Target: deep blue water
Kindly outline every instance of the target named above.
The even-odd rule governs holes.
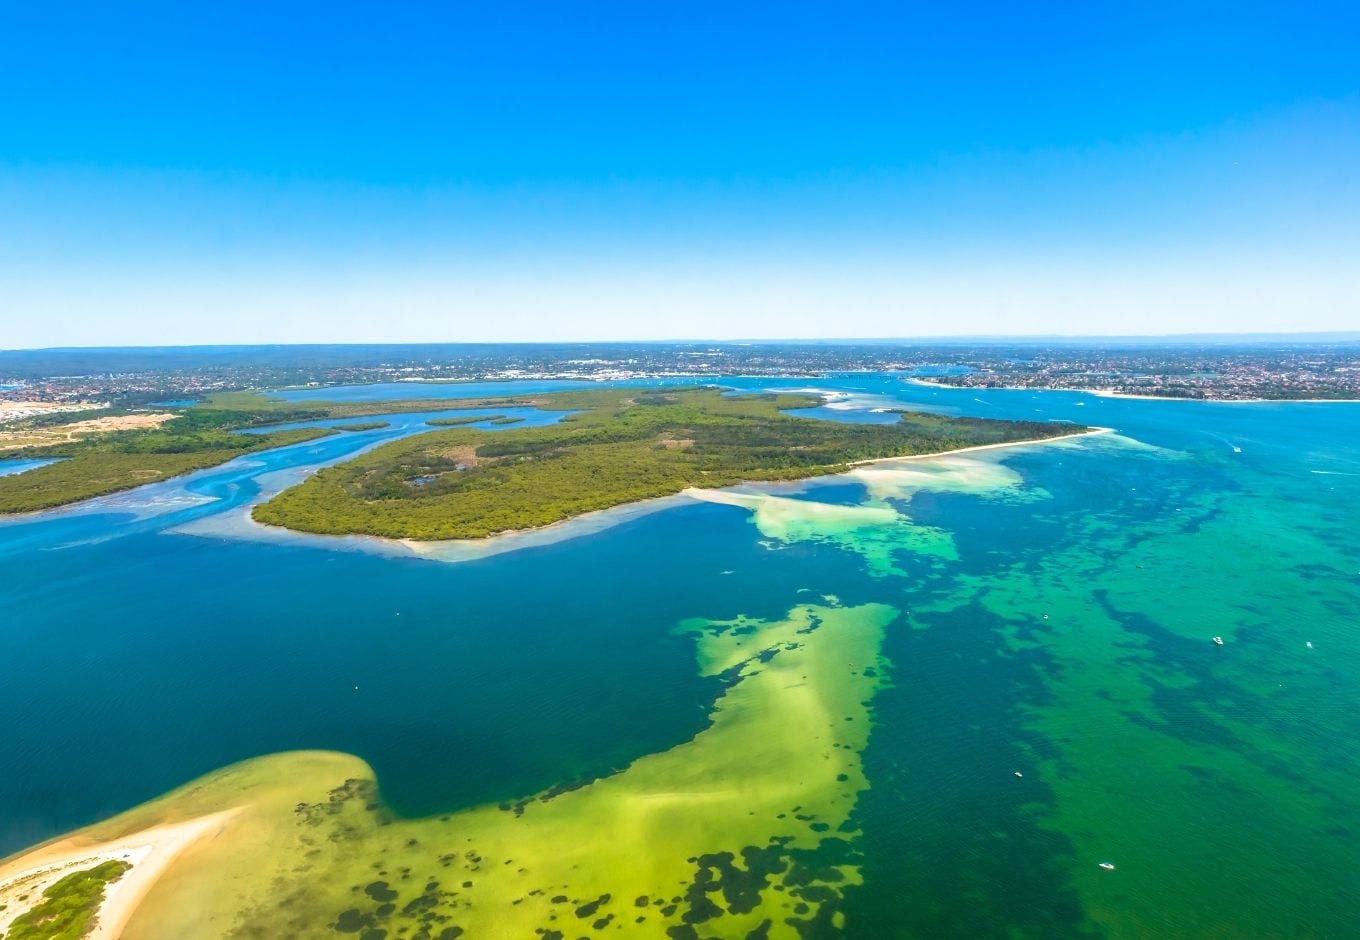
[[[280,544],[175,531],[185,523],[223,517],[311,469],[424,427],[433,413],[383,416],[388,428],[337,434],[76,508],[0,523],[0,712],[9,717],[0,754],[0,854],[114,813],[240,758],[294,748],[339,749],[373,764],[386,801],[412,816],[519,796],[612,769],[690,738],[703,727],[718,686],[696,676],[693,645],[670,631],[684,617],[778,616],[813,590],[852,603],[882,600],[910,613],[885,641],[894,682],[874,700],[878,723],[864,760],[871,784],[859,803],[865,886],[851,893],[846,921],[853,936],[1077,936],[1093,922],[1115,934],[1345,936],[1360,895],[1347,873],[1359,865],[1360,700],[1360,407],[1343,404],[1218,404],[1110,399],[1076,393],[932,389],[889,376],[847,375],[821,381],[728,379],[740,391],[821,387],[848,394],[863,410],[812,409],[821,418],[883,421],[882,401],[987,417],[1073,421],[1115,428],[1122,438],[1008,452],[995,458],[1020,475],[1022,499],[926,490],[905,504],[914,522],[950,533],[958,560],[900,554],[900,576],[872,577],[857,554],[818,540],[771,546],[739,507],[684,505],[576,539],[455,565],[354,551],[309,541]],[[326,396],[350,401],[527,394],[561,383],[359,386]],[[841,478],[798,497],[850,505],[866,498],[861,484]],[[1084,878],[1105,854],[1119,855],[1121,881]],[[1207,919],[1186,929],[1191,907]],[[561,417],[524,410],[532,422]]]

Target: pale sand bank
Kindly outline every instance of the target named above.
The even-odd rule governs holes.
[[[88,435],[119,431],[156,428],[177,416],[171,413],[136,414],[88,419],[55,426],[33,429],[0,431],[0,447],[11,448],[27,448],[74,442]]]
[[[7,905],[0,913],[0,934],[7,930],[14,919],[43,901],[42,892],[63,877],[114,860],[126,861],[133,866],[120,879],[108,886],[93,930],[86,936],[95,940],[113,940],[118,937],[138,906],[168,867],[191,846],[203,839],[214,837],[237,811],[227,810],[178,823],[156,826],[109,842],[89,843],[77,835],[44,845],[0,865],[0,904]]]

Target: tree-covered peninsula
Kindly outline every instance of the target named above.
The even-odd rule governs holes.
[[[26,423],[14,436],[31,438],[31,443],[6,445],[0,440],[0,458],[48,458],[56,462],[17,474],[0,477],[0,514],[27,512],[52,508],[209,468],[246,454],[307,441],[339,431],[375,430],[387,424],[380,421],[358,423],[335,429],[316,427],[269,431],[272,425],[448,408],[447,400],[412,400],[379,403],[285,402],[255,391],[220,393],[199,406],[185,408],[157,427],[101,432],[70,431],[55,418]],[[461,407],[478,408],[503,407],[525,403],[505,398],[460,402]],[[133,413],[114,409],[100,414],[118,416]]]
[[[805,395],[725,395],[715,387],[661,390],[607,389],[543,395],[534,400],[538,407],[573,411],[554,426],[492,431],[456,426],[389,443],[342,465],[325,469],[253,510],[256,521],[308,532],[330,534],[365,534],[424,540],[486,537],[500,532],[536,527],[629,502],[675,494],[689,487],[716,488],[748,481],[791,480],[839,472],[858,461],[941,452],[975,446],[1051,438],[1086,430],[1069,424],[1004,421],[904,412],[892,424],[849,424],[788,415],[786,411],[819,403]]]
[[[255,434],[236,433],[242,429],[283,420],[271,414],[194,408],[156,428],[95,434],[59,444],[0,452],[0,457],[51,458],[56,462],[23,473],[0,477],[0,513],[15,513],[51,508],[165,479],[220,464],[244,454],[300,442],[329,434],[329,428],[302,428]]]

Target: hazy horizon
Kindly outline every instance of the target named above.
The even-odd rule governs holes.
[[[1170,346],[1343,346],[1360,343],[1360,331],[1333,332],[1217,333],[1134,333],[1127,335],[1081,336],[1058,333],[1017,333],[1013,335],[935,336],[777,336],[718,339],[711,337],[687,337],[683,339],[531,340],[479,341],[437,340],[396,343],[389,341],[355,341],[351,343],[220,343],[152,344],[148,346],[74,346],[0,347],[0,356],[70,352],[105,352],[243,350],[266,348],[389,348],[518,347],[698,346],[705,343],[717,346],[877,346],[911,348],[963,346],[1059,346],[1109,348]]]

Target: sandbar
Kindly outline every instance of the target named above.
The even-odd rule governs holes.
[[[192,845],[203,839],[214,837],[237,811],[232,809],[176,823],[160,825],[106,842],[88,843],[78,835],[48,843],[0,865],[0,904],[8,905],[0,913],[0,932],[6,931],[14,919],[43,901],[43,891],[62,877],[113,860],[127,861],[133,867],[107,888],[93,929],[86,936],[95,940],[112,940],[120,935],[128,920],[166,869]],[[27,895],[27,901],[18,902],[19,895]]]

